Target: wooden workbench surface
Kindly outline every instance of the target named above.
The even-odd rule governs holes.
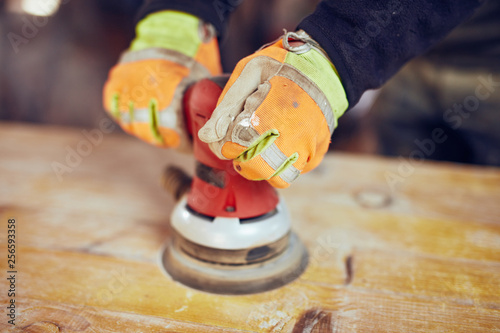
[[[88,147],[82,130],[0,123],[0,272],[1,304],[0,331],[53,332],[447,332],[500,332],[500,169],[452,165],[336,154],[328,156],[318,169],[302,177],[289,189],[282,191],[293,218],[293,226],[310,250],[310,264],[304,275],[294,282],[278,290],[247,296],[221,296],[195,291],[173,282],[157,266],[159,249],[170,233],[168,222],[173,202],[160,186],[160,171],[169,163],[192,166],[190,157],[151,147],[129,136],[102,133],[102,141]],[[4,307],[10,299],[7,295],[7,220],[15,217],[17,246],[16,277],[16,329],[8,324]],[[78,149],[84,154],[67,161],[69,151]]]

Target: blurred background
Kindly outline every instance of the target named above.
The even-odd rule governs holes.
[[[410,156],[420,150],[418,157],[477,164],[500,165],[500,133],[498,129],[500,88],[490,95],[497,97],[482,101],[479,110],[462,119],[463,123],[456,129],[442,115],[456,103],[462,103],[467,96],[473,95],[480,76],[498,78],[500,33],[499,16],[499,1],[489,1],[481,13],[454,33],[443,43],[423,58],[413,61],[381,91],[368,91],[356,107],[343,116],[332,140],[332,150],[371,154],[378,153],[394,156]],[[101,92],[109,70],[128,46],[134,35],[134,18],[143,1],[137,0],[0,0],[0,121],[9,121],[93,128],[105,114],[102,107]],[[252,0],[243,2],[233,14],[230,21],[227,35],[221,42],[223,68],[230,73],[239,59],[253,52],[262,45],[279,37],[284,29],[293,30],[301,19],[313,11],[319,0]],[[435,145],[434,152],[427,154],[414,141],[432,138],[432,131],[436,128],[443,129],[449,140]],[[453,62],[453,59],[462,59],[464,55],[475,60],[466,64]],[[484,158],[477,158],[477,149],[489,150]],[[477,55],[487,54],[489,62]]]
[[[134,36],[134,19],[138,9],[143,4],[141,0],[6,0],[0,2],[0,33],[2,37],[0,45],[0,121],[14,121],[84,127],[94,127],[105,114],[102,105],[101,92],[109,70],[117,61],[121,52],[125,50]],[[239,59],[252,53],[262,45],[279,37],[284,29],[293,30],[302,18],[314,10],[318,0],[254,0],[245,2],[232,14],[226,38],[220,42],[224,70],[230,73]],[[347,122],[347,116],[342,127],[344,133],[336,132],[335,148],[351,150],[358,146],[349,140],[356,137],[352,128],[357,121]]]

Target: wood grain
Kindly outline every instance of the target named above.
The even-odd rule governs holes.
[[[249,296],[220,296],[192,290],[170,280],[157,265],[159,248],[171,233],[168,221],[174,202],[160,187],[160,176],[164,166],[172,163],[192,171],[193,162],[190,156],[151,147],[127,136],[104,134],[102,141],[69,172],[58,178],[52,167],[54,161],[64,163],[69,147],[76,149],[85,137],[81,130],[0,122],[0,221],[16,218],[18,229],[18,324],[14,330],[1,315],[0,331],[31,332],[401,332],[500,332],[500,169],[429,163],[414,166],[396,186],[389,186],[387,174],[400,174],[404,161],[334,154],[327,157],[319,168],[301,178],[289,189],[282,191],[292,216],[294,228],[308,247],[311,264],[298,280],[278,290]],[[0,279],[0,304],[7,302],[7,280]],[[5,258],[6,232],[0,233],[0,255]],[[0,271],[6,272],[6,261],[0,260]]]

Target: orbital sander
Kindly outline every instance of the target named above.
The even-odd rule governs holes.
[[[191,86],[184,95],[183,106],[187,129],[193,140],[193,153],[197,161],[195,174],[192,179],[180,169],[173,167],[166,168],[164,179],[164,185],[178,200],[171,217],[173,235],[166,243],[161,252],[161,266],[171,278],[187,286],[204,291],[223,294],[246,294],[266,291],[280,287],[294,280],[305,270],[308,260],[307,252],[301,241],[291,229],[290,218],[284,203],[275,190],[267,181],[249,181],[237,173],[231,160],[221,160],[213,154],[207,144],[199,140],[197,133],[209,119],[216,106],[218,99],[227,80],[227,76],[200,80]]]

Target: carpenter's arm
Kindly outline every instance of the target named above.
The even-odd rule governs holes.
[[[151,13],[163,10],[175,10],[191,14],[202,19],[203,20],[212,24],[216,29],[219,35],[219,36],[223,35],[227,24],[229,15],[242,1],[240,0],[158,0],[146,0],[145,3],[139,11],[137,20],[139,20]]]
[[[407,61],[423,53],[447,35],[452,29],[471,15],[482,2],[478,0],[419,0],[394,0],[386,1],[364,0],[324,0],[319,4],[314,13],[304,19],[298,26],[312,36],[326,51],[337,70],[348,98],[350,107],[355,105],[364,91],[379,87],[400,69]]]

